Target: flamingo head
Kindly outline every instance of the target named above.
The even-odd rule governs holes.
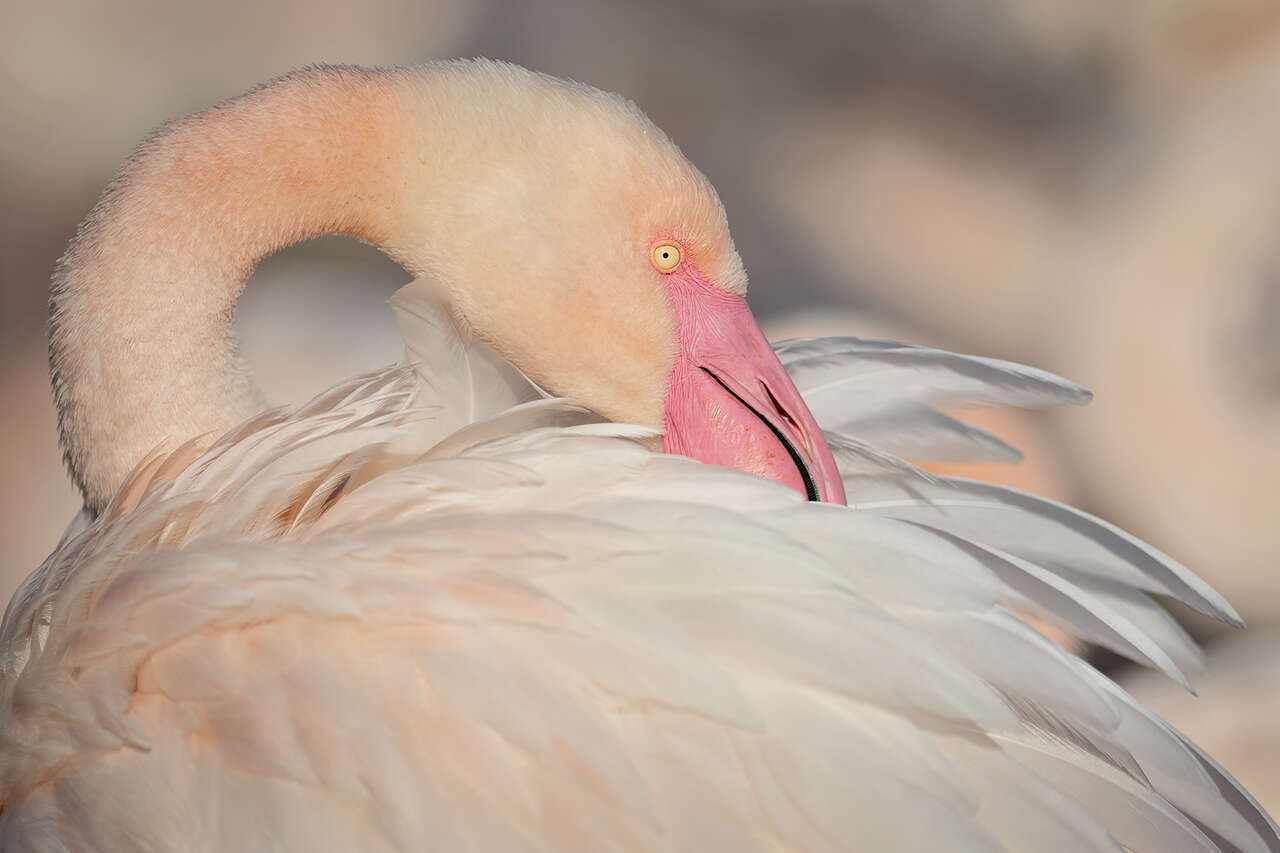
[[[449,137],[466,142],[457,149],[416,152],[435,174],[445,173],[452,190],[430,185],[417,208],[448,219],[422,222],[423,234],[440,235],[420,265],[450,287],[455,305],[476,334],[545,388],[576,399],[612,420],[649,425],[662,430],[664,450],[768,477],[816,500],[844,503],[845,496],[832,454],[815,420],[759,328],[745,300],[746,275],[729,233],[723,207],[712,185],[633,104],[593,89],[494,63],[487,77],[469,65],[467,81],[478,81],[475,97],[449,111],[453,124]]]

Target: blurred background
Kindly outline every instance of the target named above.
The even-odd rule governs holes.
[[[625,93],[667,130],[719,189],[752,280],[751,302],[772,336],[834,333],[885,336],[1027,362],[1070,376],[1098,393],[1086,409],[1042,414],[988,413],[981,419],[1029,453],[1022,466],[964,471],[1072,502],[1135,532],[1203,575],[1243,612],[1251,631],[1229,635],[1187,617],[1209,650],[1211,673],[1196,680],[1202,697],[1098,659],[1280,811],[1280,578],[1274,557],[1280,504],[1280,8],[1276,0],[653,0],[409,0],[174,3],[156,0],[4,0],[0,31],[0,469],[0,600],[49,552],[79,504],[61,468],[46,374],[44,330],[48,277],[58,255],[116,167],[150,128],[298,66],[321,61],[387,65],[458,56],[489,55]],[[342,377],[394,361],[400,349],[385,298],[408,278],[399,268],[354,241],[326,238],[265,261],[251,281],[238,318],[244,349],[276,403],[298,402]]]

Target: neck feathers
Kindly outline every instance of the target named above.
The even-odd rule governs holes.
[[[414,275],[429,275],[447,285],[457,308],[480,337],[545,387],[580,397],[609,417],[658,423],[661,417],[660,381],[673,354],[665,296],[653,284],[648,241],[663,228],[685,234],[705,273],[736,290],[746,285],[718,200],[705,180],[634,106],[612,95],[483,59],[384,72],[342,67],[305,70],[162,128],[137,150],[86,220],[54,274],[49,351],[62,443],[68,466],[90,509],[100,512],[134,467],[149,453],[203,436],[216,437],[265,406],[237,353],[232,327],[235,303],[257,261],[298,240],[329,233],[350,234],[382,248]],[[597,317],[584,337],[550,333],[552,324]],[[631,340],[631,367],[619,368],[618,340]],[[597,319],[629,318],[610,330]]]
[[[393,242],[401,202],[392,166],[405,140],[403,99],[410,97],[407,73],[324,67],[299,72],[213,108],[164,126],[138,148],[82,225],[55,273],[51,300],[50,361],[63,450],[72,475],[91,510],[99,511],[132,469],[148,452],[204,434],[216,435],[263,408],[263,402],[237,353],[232,327],[235,303],[257,261],[288,244],[327,233],[347,234],[381,246]]]

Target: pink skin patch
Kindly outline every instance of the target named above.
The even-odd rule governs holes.
[[[743,298],[714,287],[686,264],[668,276],[669,295],[678,320],[679,352],[665,399],[664,451],[749,472],[785,484],[812,499],[845,505],[846,497],[836,464],[816,422],[758,326]]]

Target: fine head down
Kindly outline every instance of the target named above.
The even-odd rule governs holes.
[[[50,355],[64,449],[90,509],[101,510],[133,465],[153,449],[222,432],[264,404],[236,352],[229,321],[245,279],[260,258],[295,241],[325,233],[347,233],[378,245],[411,272],[440,280],[471,330],[539,384],[613,419],[663,429],[665,450],[759,474],[821,501],[844,502],[842,483],[822,433],[760,331],[743,298],[747,279],[730,237],[723,208],[712,186],[635,106],[612,94],[483,60],[386,71],[345,68],[311,68],[162,128],[138,149],[86,221],[55,276]]]

